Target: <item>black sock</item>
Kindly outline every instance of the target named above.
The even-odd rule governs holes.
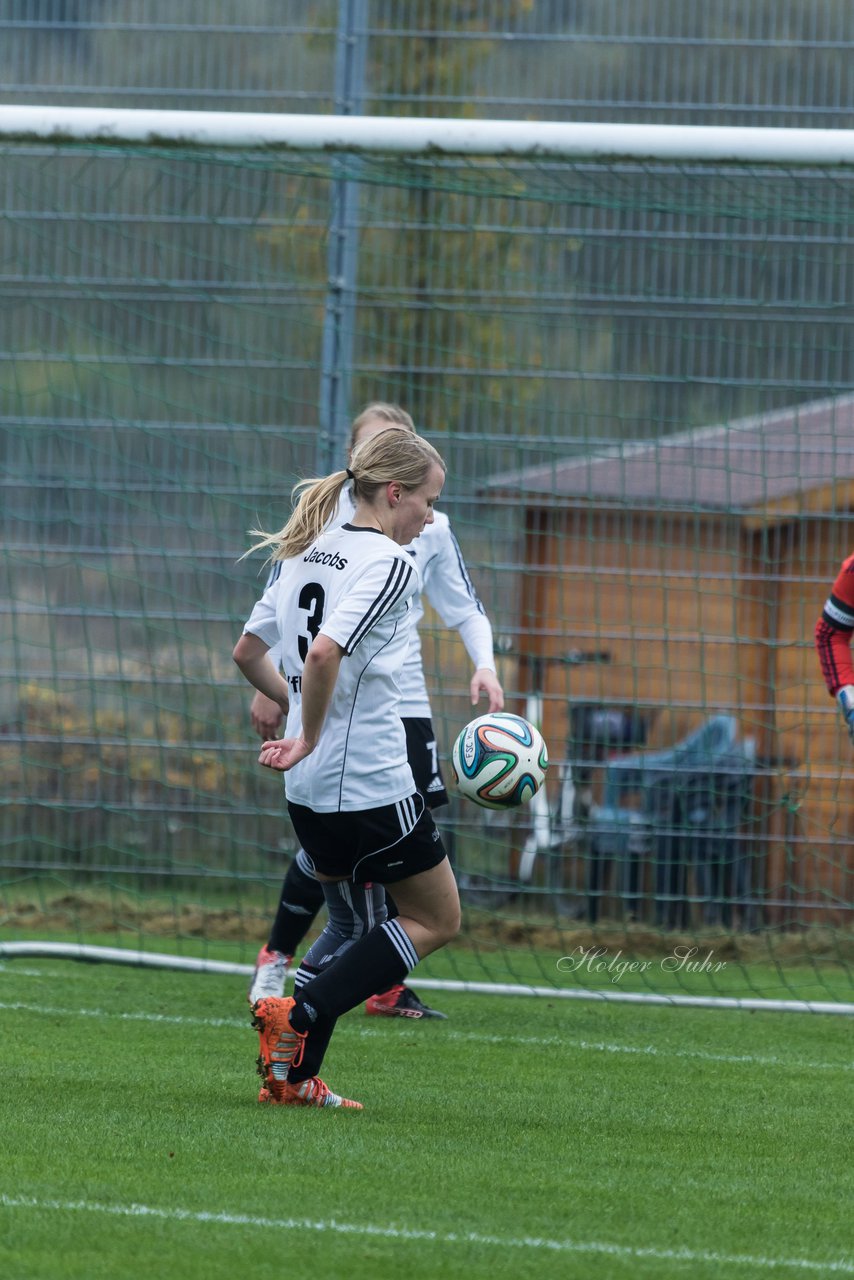
[[[283,884],[278,908],[268,942],[269,947],[288,956],[293,956],[309,929],[325,897],[321,884],[300,868],[295,859],[288,870]]]
[[[385,897],[387,912],[387,919],[392,920],[399,916],[399,911],[392,897],[386,889]],[[384,995],[390,988],[390,987],[376,993],[378,995]],[[391,986],[397,985],[395,982]]]
[[[311,1024],[304,1048],[302,1059],[298,1067],[292,1066],[288,1069],[287,1078],[290,1083],[299,1083],[318,1074],[336,1024],[337,1019],[319,1018]],[[306,984],[316,978],[321,971],[303,962],[298,969],[295,979],[295,991],[299,991]]]
[[[419,959],[406,932],[396,921],[388,921],[371,931],[346,951],[327,969],[300,989],[290,1019],[295,1030],[308,1032],[314,1023],[335,1019],[355,1007],[375,992],[384,991],[403,980]]]

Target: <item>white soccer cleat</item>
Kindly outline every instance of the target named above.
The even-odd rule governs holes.
[[[272,950],[265,944],[259,951],[251,984],[248,993],[249,1006],[254,1006],[259,1000],[267,998],[281,998],[284,993],[287,969],[292,958],[276,950]]]

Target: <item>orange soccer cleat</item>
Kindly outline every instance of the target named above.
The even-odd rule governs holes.
[[[272,1080],[267,1088],[263,1088],[259,1094],[259,1102],[281,1105],[308,1107],[332,1107],[359,1110],[363,1109],[362,1103],[341,1097],[330,1090],[320,1078],[315,1076],[294,1084],[286,1081]]]
[[[284,1082],[290,1065],[298,1066],[302,1060],[307,1033],[295,1031],[290,1022],[290,1013],[296,1003],[292,997],[280,998],[271,997],[257,1001],[253,1009],[253,1024],[258,1031],[260,1052],[257,1062],[258,1073],[264,1080],[268,1089],[275,1082]]]

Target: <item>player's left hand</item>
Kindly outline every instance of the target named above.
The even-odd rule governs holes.
[[[486,695],[489,703],[488,712],[501,711],[504,706],[504,696],[503,689],[495,672],[488,668],[481,668],[475,671],[470,683],[471,702],[474,707],[482,693]]]
[[[854,745],[854,686],[847,685],[837,690],[836,699],[845,721],[849,736]]]
[[[312,752],[313,748],[302,738],[293,738],[265,742],[257,761],[262,765],[277,771],[286,772]]]
[[[250,705],[250,721],[257,734],[265,741],[276,739],[281,729],[285,716],[282,707],[270,698],[257,690]]]

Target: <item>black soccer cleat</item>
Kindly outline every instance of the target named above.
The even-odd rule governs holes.
[[[399,983],[383,993],[371,996],[365,1003],[365,1010],[368,1015],[391,1017],[406,1017],[412,1019],[432,1018],[437,1019],[446,1019],[447,1015],[425,1005],[413,990]]]

